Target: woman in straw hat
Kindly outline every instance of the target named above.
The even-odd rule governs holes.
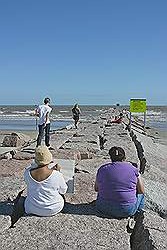
[[[27,185],[27,196],[25,200],[25,212],[28,214],[33,214],[41,216],[51,216],[56,214],[62,210],[64,206],[64,200],[62,195],[66,193],[67,189],[67,185],[63,177],[62,173],[60,173],[60,166],[56,165],[54,169],[47,168],[52,161],[52,154],[46,146],[38,146],[35,151],[35,161],[36,167],[34,168],[30,167],[25,170],[24,177],[25,181]]]

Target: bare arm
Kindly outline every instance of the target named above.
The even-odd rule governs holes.
[[[46,114],[45,122],[46,124],[49,119],[49,112],[46,113]]]
[[[60,176],[59,175],[60,180],[59,193],[61,194],[65,194],[67,190],[68,187],[62,174],[62,172]],[[54,164],[56,165],[52,167],[52,170],[55,170],[60,172],[61,168],[62,168],[60,164],[58,163],[56,164]]]
[[[37,107],[34,111],[35,115],[35,116],[39,117],[39,112]]]
[[[58,163],[51,169],[59,171],[61,170],[61,167]]]
[[[67,191],[68,187],[63,177],[63,176],[62,174],[60,178],[60,182],[59,193],[61,194],[65,194]]]
[[[137,183],[137,187],[136,185],[137,189],[137,193],[140,194],[144,194],[144,185],[140,175],[139,175]]]

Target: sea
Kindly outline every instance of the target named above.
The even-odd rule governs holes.
[[[6,130],[13,131],[33,131],[37,130],[37,120],[35,116],[34,117],[34,112],[35,106],[21,105],[17,106],[11,105],[5,105],[7,106],[0,105],[0,131]],[[146,126],[149,126],[159,131],[161,135],[167,137],[167,106],[148,106],[146,114]],[[68,105],[62,106],[61,104],[56,106],[52,106],[53,109],[51,115],[51,130],[56,130],[64,127],[73,123],[72,116],[72,111],[71,113],[72,106]],[[129,110],[129,106],[120,106],[118,107],[114,105],[109,106],[99,105],[84,105],[80,107],[82,113],[81,116],[81,120],[88,119],[93,119],[101,114],[107,110],[115,107],[120,110],[123,109]],[[143,115],[141,112],[138,116],[142,119]]]

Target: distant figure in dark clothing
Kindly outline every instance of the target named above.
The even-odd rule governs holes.
[[[79,109],[78,104],[75,104],[72,109],[73,119],[74,119],[74,123],[76,130],[78,127],[79,117],[81,113],[80,108]]]

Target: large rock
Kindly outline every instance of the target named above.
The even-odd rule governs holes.
[[[30,137],[26,135],[19,133],[11,133],[10,135],[6,135],[3,140],[2,145],[4,147],[20,147],[26,145],[28,145],[26,144],[30,141]]]
[[[68,159],[75,160],[76,163],[81,160],[81,158],[80,151],[76,149],[77,150],[73,149],[65,149],[67,150],[62,149],[59,149],[52,151],[53,158],[60,159]]]
[[[30,153],[26,152],[17,152],[17,153],[13,155],[13,159],[20,160],[25,160],[34,159],[35,157],[35,152]]]

